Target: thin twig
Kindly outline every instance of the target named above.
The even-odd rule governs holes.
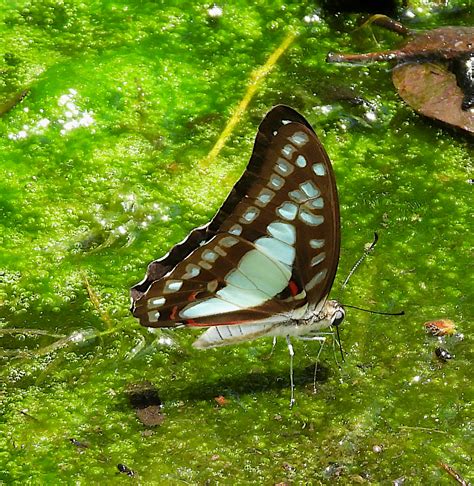
[[[441,462],[440,465],[448,474],[460,484],[463,486],[468,486],[468,482],[458,473],[450,466],[448,464],[444,463]]]
[[[428,432],[432,432],[444,434],[447,434],[447,432],[442,430],[429,428],[425,427],[421,427],[413,426],[415,427],[407,426],[400,426],[400,429],[407,430],[416,430]]]

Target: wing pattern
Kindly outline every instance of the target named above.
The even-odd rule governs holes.
[[[266,326],[270,323],[299,319],[309,312],[317,312],[325,302],[337,270],[340,242],[338,201],[334,175],[328,156],[308,122],[294,110],[286,106],[280,105],[270,111],[260,125],[252,155],[246,170],[214,218],[207,225],[195,229],[166,255],[150,264],[145,279],[132,288],[132,313],[145,326],[158,327],[239,325]]]

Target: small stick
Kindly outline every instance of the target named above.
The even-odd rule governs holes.
[[[463,479],[461,475],[458,473],[451,467],[448,464],[441,462],[440,465],[444,470],[460,484],[463,486],[468,486],[468,482]]]
[[[387,16],[382,14],[375,14],[368,19],[361,27],[367,26],[371,24],[375,24],[388,30],[390,30],[398,34],[405,36],[412,34],[413,32],[402,24]]]
[[[281,56],[290,46],[297,36],[294,32],[290,32],[284,39],[280,45],[275,49],[269,57],[264,65],[256,69],[251,73],[250,80],[245,93],[239,104],[235,109],[231,117],[214,146],[209,153],[201,162],[201,167],[205,168],[209,167],[220,152],[236,126],[244,114],[248,105],[260,86],[261,83],[274,67]]]
[[[329,53],[326,58],[326,62],[331,63],[339,62],[356,63],[366,63],[380,61],[390,61],[405,55],[403,51],[397,50],[388,50],[388,51],[357,54]]]

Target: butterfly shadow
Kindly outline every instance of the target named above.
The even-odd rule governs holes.
[[[277,370],[259,371],[253,371],[246,373],[237,373],[230,375],[222,376],[213,381],[207,380],[202,380],[174,387],[171,384],[166,391],[166,400],[188,400],[192,401],[201,400],[209,400],[220,396],[229,397],[238,397],[242,395],[257,394],[264,392],[285,389],[290,389],[289,371],[284,369],[275,369]],[[302,388],[313,389],[313,383],[323,383],[327,381],[329,376],[329,368],[319,363],[317,367],[316,380],[314,376],[315,368],[315,362],[303,368],[295,368],[294,373],[294,382],[297,390]]]

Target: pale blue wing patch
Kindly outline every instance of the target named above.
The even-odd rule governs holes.
[[[312,168],[316,175],[321,176],[327,175],[326,174],[326,169],[324,165],[325,164],[319,163],[315,163],[317,164],[313,164]]]
[[[323,239],[310,239],[309,243],[311,248],[316,249],[322,248],[325,244],[325,240]]]
[[[291,137],[287,138],[298,147],[300,147],[306,144],[309,140],[308,135],[305,133],[300,131],[296,131]]]
[[[216,296],[204,300],[191,303],[179,312],[179,316],[184,319],[192,319],[206,317],[238,311],[248,308],[256,307],[270,300],[287,286],[291,276],[291,268],[277,259],[273,259],[264,252],[264,247],[260,250],[256,248],[247,252],[238,263],[237,271],[231,271],[224,279],[226,286],[216,292]],[[290,256],[287,249],[283,250],[279,248],[279,257],[289,260]],[[295,249],[275,239],[276,243],[282,245],[293,251],[293,260]]]
[[[243,309],[239,306],[234,304],[216,297],[217,298],[210,298],[194,304],[189,305],[179,312],[179,316],[184,319],[192,319],[238,311]]]
[[[267,226],[267,230],[270,235],[279,240],[280,240],[289,245],[294,245],[296,241],[296,231],[294,225],[287,223],[279,221],[274,221]]]
[[[317,226],[323,223],[325,218],[321,215],[315,215],[310,212],[303,209],[299,211],[299,219],[303,221],[305,223],[311,226]]]
[[[283,263],[287,265],[292,266],[294,262],[295,258],[295,248],[275,238],[271,238],[263,237],[255,241],[255,246],[264,253],[273,258],[278,260]]]
[[[297,214],[298,210],[298,206],[288,201],[285,201],[282,205],[278,207],[276,211],[279,216],[287,220],[294,220]]]
[[[306,284],[305,289],[306,291],[310,291],[319,283],[323,281],[327,274],[327,269],[323,269],[323,270],[319,272]]]

